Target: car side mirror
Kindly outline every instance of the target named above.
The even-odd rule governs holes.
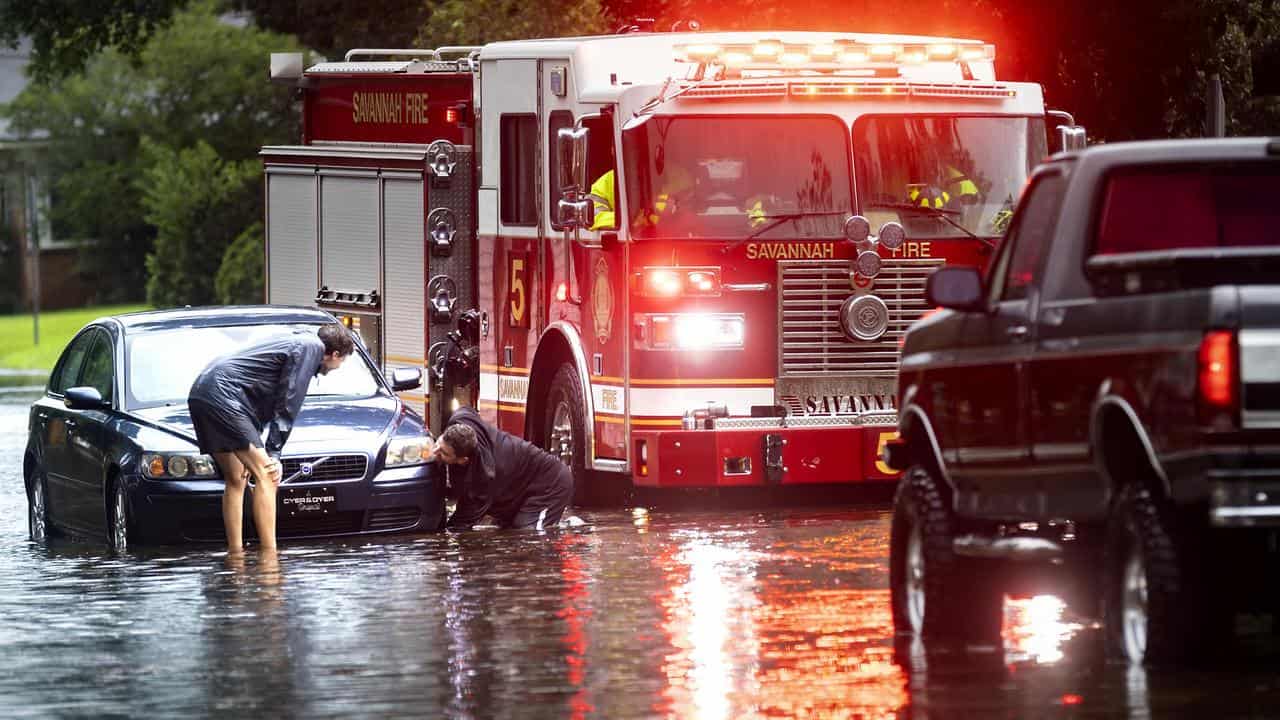
[[[981,276],[977,268],[966,266],[943,267],[936,270],[929,276],[926,285],[926,298],[929,304],[960,311],[978,311],[983,309],[984,296]]]
[[[95,388],[87,386],[68,388],[64,394],[64,403],[69,409],[84,410],[107,409],[110,405],[102,397],[99,391]]]
[[[391,383],[393,391],[398,392],[410,390],[420,387],[422,383],[422,372],[420,368],[398,368],[392,371]]]

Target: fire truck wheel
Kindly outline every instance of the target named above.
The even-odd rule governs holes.
[[[579,376],[575,367],[566,363],[560,367],[553,378],[544,407],[543,434],[544,449],[558,457],[572,469],[574,478],[574,505],[584,505],[590,495],[585,463],[586,444],[585,439],[584,401]]]
[[[896,632],[930,639],[962,641],[967,643],[990,644],[999,642],[1003,609],[1003,592],[992,562],[982,563],[958,556],[953,551],[955,521],[941,488],[928,471],[918,466],[908,470],[899,484],[895,500],[891,531],[890,577],[892,612]]]

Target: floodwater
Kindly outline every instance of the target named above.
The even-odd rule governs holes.
[[[1280,713],[1280,662],[1265,653],[1247,655],[1217,668],[1161,673],[1101,662],[1096,623],[1069,615],[1051,595],[1007,601],[1004,647],[940,653],[894,639],[888,606],[887,567],[889,515],[883,506],[771,510],[658,510],[580,511],[587,526],[546,535],[501,531],[283,544],[278,555],[233,561],[218,547],[168,547],[112,556],[101,543],[63,539],[45,548],[29,543],[20,473],[26,406],[0,403],[0,717],[200,717],[701,718],[851,718],[1264,717]]]

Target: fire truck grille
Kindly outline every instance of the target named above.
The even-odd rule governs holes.
[[[850,284],[848,261],[780,261],[780,375],[784,377],[835,374],[846,376],[883,376],[896,374],[900,341],[910,325],[928,310],[924,297],[925,282],[931,272],[945,263],[941,259],[885,259],[871,292],[886,303],[889,321],[886,333],[874,341],[852,340],[844,334],[839,321],[839,311],[843,302],[854,293]]]

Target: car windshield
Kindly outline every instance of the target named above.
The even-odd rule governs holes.
[[[973,117],[912,115],[908,116],[866,116],[854,123],[853,138],[859,207],[875,229],[888,220],[900,222],[912,239],[964,236],[966,231],[984,237],[1002,236],[1020,193],[1032,169],[1047,156],[1047,142],[1043,117]]]
[[[190,388],[197,375],[214,359],[276,336],[296,331],[315,332],[318,326],[309,324],[292,325],[257,325],[185,328],[147,332],[130,337],[127,344],[128,404],[131,409],[186,403]],[[370,397],[381,390],[373,369],[357,351],[336,370],[314,377],[307,392],[308,397],[323,396]]]
[[[755,236],[768,240],[838,237],[851,210],[850,172],[844,125],[832,117],[658,116],[624,133],[623,144],[626,173],[627,209],[632,236],[638,239],[676,238],[737,239]]]

